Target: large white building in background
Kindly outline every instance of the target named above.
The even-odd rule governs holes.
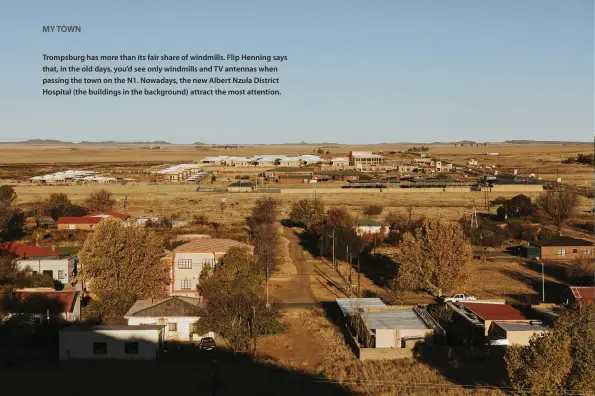
[[[249,158],[243,157],[222,156],[212,157],[205,157],[199,161],[201,164],[219,166],[235,166],[239,167],[244,166],[295,166],[316,164],[322,162],[322,160],[319,156],[310,154],[289,156],[285,155],[256,155]]]
[[[165,326],[161,325],[126,326],[113,326],[107,325],[87,326],[72,325],[59,330],[59,360],[98,359],[143,360],[155,360],[160,354],[163,347]]]

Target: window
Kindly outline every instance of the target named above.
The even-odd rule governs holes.
[[[96,355],[106,355],[107,353],[107,343],[103,342],[98,342],[100,343],[93,343],[93,354]]]
[[[138,354],[138,343],[136,342],[125,342],[124,344],[125,354]]]
[[[192,259],[178,259],[178,265],[179,269],[192,269]]]
[[[573,249],[573,253],[578,253],[578,249]]]
[[[181,289],[186,290],[187,290],[191,289],[192,285],[191,284],[191,280],[189,279],[183,279],[181,285]]]
[[[209,266],[214,267],[215,263],[215,260],[211,259],[203,259],[202,262],[203,266],[206,265],[211,265]]]
[[[566,254],[566,249],[558,249],[558,256],[565,256]]]
[[[68,229],[76,229],[76,225],[72,224],[69,224],[68,227]]]
[[[177,332],[177,323],[168,323],[168,331],[173,332]]]
[[[58,280],[63,280],[64,278],[64,271],[62,270],[58,270],[58,276],[57,274]]]

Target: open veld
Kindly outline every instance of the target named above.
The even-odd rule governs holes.
[[[20,205],[47,198],[51,193],[66,193],[72,202],[81,203],[93,191],[103,187],[112,193],[117,202],[114,210],[136,216],[165,216],[178,220],[191,220],[200,216],[204,224],[168,233],[204,233],[208,222],[227,226],[245,235],[245,221],[258,198],[268,195],[279,201],[279,219],[286,219],[293,203],[302,199],[320,198],[327,207],[343,206],[356,216],[383,220],[390,211],[414,218],[435,217],[455,221],[470,216],[475,208],[480,218],[495,214],[495,206],[486,207],[485,203],[500,197],[508,199],[522,192],[533,200],[541,193],[518,186],[507,191],[471,192],[468,188],[430,189],[349,190],[340,188],[339,184],[328,186],[294,185],[283,187],[281,193],[197,192],[195,184],[151,184],[142,178],[143,171],[153,165],[195,162],[206,156],[249,156],[257,154],[305,154],[321,148],[332,157],[345,156],[351,151],[362,150],[380,152],[391,158],[390,153],[411,148],[413,144],[356,146],[334,145],[256,145],[226,149],[201,146],[165,145],[159,147],[125,144],[59,145],[0,144],[0,183],[13,181]],[[304,247],[297,228],[282,227],[284,262],[270,280],[271,298],[283,311],[284,334],[260,338],[256,357],[237,357],[218,350],[220,394],[412,394],[419,395],[508,394],[510,390],[502,360],[464,356],[451,351],[426,357],[420,350],[414,358],[391,361],[360,361],[352,353],[327,306],[336,298],[347,296],[344,280],[354,269],[341,261],[338,275],[329,263]],[[144,365],[87,363],[76,367],[61,363],[54,365],[15,365],[4,370],[21,386],[35,373],[36,383],[15,389],[39,392],[53,378],[68,371],[73,378],[71,394],[102,394],[114,388],[125,394],[145,394],[143,389],[133,389],[129,383],[142,383],[145,388],[161,392],[199,391],[209,387],[211,382],[212,359],[177,351],[158,362]],[[484,145],[428,144],[430,156],[464,166],[472,157],[484,165],[498,166],[503,172],[517,170],[519,175],[534,174],[550,182],[560,177],[563,182],[578,187],[593,188],[593,166],[562,164],[562,160],[580,153],[593,153],[593,145],[589,143],[531,144],[494,144]],[[472,261],[470,279],[462,292],[484,299],[500,299],[525,303],[536,302],[541,298],[542,268],[531,261],[505,254],[505,243],[495,251],[497,257]],[[426,294],[408,292],[397,295],[386,286],[395,275],[394,246],[382,246],[362,262],[359,283],[363,297],[379,297],[391,304],[432,303],[434,298]],[[26,183],[29,177],[69,169],[91,169],[114,175],[135,175],[137,181],[123,184],[52,186]],[[548,263],[543,275],[546,296],[557,296],[572,282],[564,263]],[[264,169],[247,169],[218,173],[216,182],[203,181],[205,187],[223,187],[240,175],[253,176]],[[581,194],[575,222],[592,221],[593,198]],[[589,231],[568,227],[564,234],[587,239],[594,237]],[[383,206],[380,214],[365,217],[364,210],[369,205]],[[93,379],[102,379],[85,392],[77,390]],[[171,381],[158,381],[159,374],[171,372]],[[489,152],[500,155],[476,154]]]

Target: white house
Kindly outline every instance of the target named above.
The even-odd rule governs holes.
[[[196,239],[185,244],[179,246],[174,249],[174,257],[172,261],[173,270],[170,291],[170,295],[181,295],[198,297],[197,287],[200,275],[204,267],[208,265],[213,268],[221,258],[223,258],[232,247],[246,247],[253,251],[253,246],[230,239],[220,239],[210,238],[208,239]]]
[[[330,165],[334,168],[345,168],[349,166],[349,160],[348,158],[344,158],[338,157],[339,158],[334,158],[330,160]]]
[[[0,244],[0,250],[15,256],[15,261],[16,265],[19,270],[29,270],[35,274],[46,274],[50,276],[54,279],[64,284],[68,284],[72,279],[74,271],[76,267],[77,258],[74,256],[61,256],[57,251],[45,249],[34,245],[27,245],[19,243],[8,242]]]
[[[84,326],[72,325],[59,330],[59,360],[88,359],[111,359],[134,360],[155,360],[161,352],[163,345],[164,326],[153,325],[135,326],[112,326],[108,325],[92,326]]]
[[[23,316],[32,324],[38,324],[44,322],[74,322],[81,319],[81,300],[80,293],[73,291],[57,291],[49,289],[22,289],[16,291],[12,296],[4,301],[2,307],[5,314],[9,317],[17,315]]]
[[[200,309],[204,305],[202,298],[196,298],[177,296],[165,298],[138,300],[128,311],[123,317],[127,320],[129,325],[165,325],[164,336],[164,340],[169,341],[197,341],[204,337],[214,337],[214,333],[203,334],[199,334],[196,329],[196,325],[200,318]]]
[[[361,219],[357,221],[356,230],[356,234],[360,236],[364,234],[374,234],[381,233],[383,225],[382,223],[374,220],[368,219]]]

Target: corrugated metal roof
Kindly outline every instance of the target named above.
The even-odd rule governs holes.
[[[594,300],[595,298],[595,287],[570,287],[570,289],[574,297],[578,300]]]
[[[38,246],[21,244],[22,243],[5,242],[0,245],[0,250],[13,254],[17,256],[22,259],[24,258],[37,257],[53,257],[60,256],[60,254],[54,251],[42,248]]]
[[[503,322],[495,321],[494,323],[503,329],[507,331],[543,331],[548,330],[548,327],[541,325],[534,325],[526,323]]]
[[[124,317],[134,316],[138,313],[147,309],[161,304],[167,302],[171,300],[179,300],[192,306],[197,308],[201,307],[201,302],[199,298],[186,297],[182,296],[171,296],[173,297],[160,298],[156,298],[152,300],[147,299],[143,300],[137,300],[129,310],[125,313]],[[172,312],[169,316],[186,316],[179,312]]]
[[[351,315],[358,312],[358,309],[368,308],[375,307],[385,307],[386,305],[378,298],[343,298],[339,299],[335,299],[344,316]]]
[[[362,312],[361,316],[366,326],[369,330],[384,329],[429,329],[429,326],[411,309],[390,309],[392,310],[372,311]]]
[[[480,303],[462,302],[462,305],[476,315],[484,320],[528,320],[523,313],[511,306],[506,304],[496,303]]]
[[[197,239],[179,246],[174,249],[174,252],[202,253],[207,252],[226,252],[233,247],[245,247],[253,249],[253,246],[244,243],[229,239],[220,239],[210,238],[208,239]]]

